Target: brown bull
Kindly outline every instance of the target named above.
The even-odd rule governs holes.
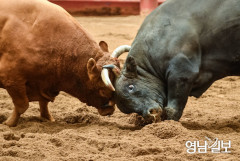
[[[88,33],[79,25],[77,21],[62,8],[47,1],[41,0],[7,0],[0,0],[0,87],[5,88],[11,97],[15,107],[12,114],[7,120],[5,124],[9,126],[15,126],[21,114],[25,112],[29,106],[29,102],[34,101],[39,101],[41,117],[54,121],[47,107],[49,101],[53,101],[55,97],[59,94],[59,91],[63,91],[92,106],[96,107],[101,115],[111,115],[114,111],[112,97],[114,89],[109,83],[108,71],[101,68],[106,64],[114,64],[109,68],[113,68],[116,73],[119,65],[115,58],[111,57],[108,51],[108,45],[104,42],[96,43]],[[109,73],[111,79],[114,79],[114,72]],[[103,105],[108,104],[108,106]]]

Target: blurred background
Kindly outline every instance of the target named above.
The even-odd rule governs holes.
[[[65,9],[72,14],[85,15],[132,15],[147,14],[149,13],[159,5],[163,3],[166,0],[48,0],[51,2],[57,4],[61,6]]]

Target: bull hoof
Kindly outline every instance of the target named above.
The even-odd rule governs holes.
[[[51,114],[47,115],[41,115],[42,118],[47,120],[51,122],[55,122],[55,120],[52,116]]]
[[[9,119],[4,122],[3,123],[3,124],[8,126],[11,127],[15,127],[17,124],[19,122],[11,119]]]
[[[51,117],[47,119],[51,122],[55,122],[55,119],[51,116]]]
[[[16,126],[20,117],[20,113],[19,115],[15,110],[13,112],[8,118],[4,123],[3,121],[3,124],[9,126],[9,127],[13,127]]]
[[[178,121],[179,119],[178,115],[178,111],[176,109],[169,107],[165,107],[164,109],[163,120],[173,120]]]

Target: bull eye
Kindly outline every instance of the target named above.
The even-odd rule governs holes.
[[[104,90],[100,90],[99,92],[100,96],[105,97],[103,96],[107,96],[106,95]]]
[[[132,92],[134,89],[134,85],[129,85],[128,88],[129,88],[129,92]]]

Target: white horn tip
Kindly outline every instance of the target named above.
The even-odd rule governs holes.
[[[109,69],[103,68],[101,73],[101,77],[104,83],[107,87],[113,91],[115,91],[115,89],[112,84],[110,78],[109,77],[108,70]]]

